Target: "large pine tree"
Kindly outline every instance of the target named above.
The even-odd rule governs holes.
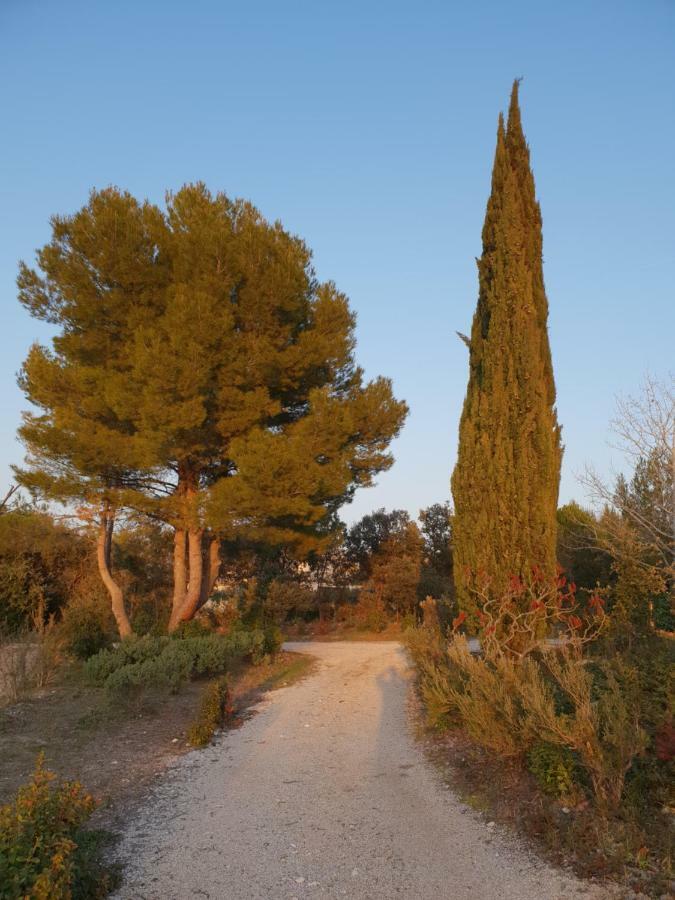
[[[52,348],[33,346],[21,374],[21,385],[36,410],[27,413],[19,433],[29,452],[27,467],[16,472],[21,483],[50,499],[98,509],[101,575],[109,589],[122,635],[130,631],[121,593],[110,572],[110,548],[115,515],[127,509],[163,521],[174,530],[174,588],[169,628],[193,617],[219,570],[219,540],[239,538],[295,548],[300,556],[327,543],[339,506],[393,463],[388,444],[402,426],[408,408],[394,397],[389,379],[366,380],[355,360],[355,320],[347,299],[333,284],[317,281],[308,246],[277,223],[268,223],[250,203],[232,200],[197,183],[168,196],[166,211],[113,189],[92,193],[89,204],[71,217],[54,217],[52,240],[38,252],[38,271],[22,265],[18,281],[20,300],[34,315],[58,327]]]
[[[556,512],[562,451],[555,407],[555,388],[547,329],[548,305],[544,285],[542,259],[542,222],[530,165],[529,150],[522,130],[517,80],[513,86],[506,128],[500,114],[491,188],[482,235],[483,250],[479,265],[479,297],[471,331],[469,381],[460,424],[458,459],[451,481],[455,512],[453,535],[454,573],[460,604],[469,612],[473,610],[471,580],[489,578],[493,590],[499,591],[511,575],[527,576],[535,565],[545,574],[554,574],[556,561]]]

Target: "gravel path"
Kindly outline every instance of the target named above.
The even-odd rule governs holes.
[[[126,830],[119,850],[127,868],[125,884],[116,897],[134,900],[204,897],[219,900],[322,897],[481,900],[545,900],[580,896],[603,898],[610,894],[550,868],[497,828],[488,828],[479,816],[452,796],[422,755],[409,730],[406,707],[410,677],[404,653],[395,643],[289,643],[288,649],[310,653],[321,660],[317,671],[303,682],[270,694],[253,717],[240,729],[223,734],[208,750],[188,753],[169,769]]]

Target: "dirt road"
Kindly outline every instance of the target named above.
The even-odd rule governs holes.
[[[259,710],[241,729],[223,734],[210,749],[185,755],[167,772],[127,830],[120,849],[127,868],[125,884],[117,896],[129,900],[205,897],[214,900],[252,900],[256,898],[389,898],[473,900],[544,900],[579,896],[599,898],[609,895],[550,868],[450,795],[410,734],[406,705],[410,678],[404,652],[394,643],[307,643],[287,646],[316,656],[320,661],[317,671],[303,682],[269,695]]]

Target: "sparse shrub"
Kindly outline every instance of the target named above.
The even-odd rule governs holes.
[[[0,518],[0,631],[7,633],[22,633],[29,628],[39,629],[53,616],[57,617],[84,579],[82,570],[91,553],[91,547],[86,538],[55,520],[43,510],[20,504],[4,512]]]
[[[507,655],[486,655],[482,658],[472,654],[464,637],[455,636],[448,648],[448,655],[451,665],[459,674],[450,690],[450,701],[456,708],[469,735],[480,744],[506,757],[522,756],[536,738],[522,703],[522,692],[526,684],[529,694],[538,700],[547,690],[536,663],[530,658],[519,660]]]
[[[573,706],[573,714],[558,714],[552,695],[540,698],[542,703],[526,693],[524,699],[532,725],[540,737],[575,751],[591,782],[599,809],[613,811],[618,807],[622,797],[625,777],[636,757],[643,753],[647,745],[647,736],[639,723],[639,694],[633,672],[620,661],[595,661],[593,668],[581,656],[560,652],[546,653],[546,666],[556,684]]]
[[[269,583],[263,602],[263,612],[265,621],[281,626],[292,616],[299,617],[306,615],[314,604],[316,598],[311,590],[301,582],[276,578]]]
[[[527,754],[527,762],[528,768],[536,780],[540,788],[548,795],[557,798],[564,798],[572,796],[577,788],[575,782],[577,765],[573,754],[566,747],[539,741],[530,748]]]
[[[620,804],[625,777],[633,761],[646,748],[646,735],[639,723],[639,697],[632,672],[617,662],[596,661],[592,668],[576,647],[565,646],[520,659],[511,655],[495,652],[492,645],[487,646],[483,657],[472,656],[464,638],[456,637],[449,646],[449,659],[463,675],[463,686],[449,691],[465,728],[475,741],[505,756],[519,756],[531,749],[535,743],[542,742],[566,748],[576,754],[591,783],[598,807],[613,811]]]
[[[433,596],[427,595],[424,600],[420,602],[420,609],[422,616],[422,623],[425,628],[434,630],[440,632],[439,605],[437,601]]]
[[[402,615],[400,621],[400,628],[402,632],[416,627],[417,622],[417,618],[414,612],[409,611]]]
[[[77,598],[64,608],[62,619],[57,628],[58,635],[66,652],[78,659],[85,660],[111,645],[114,638],[114,624],[109,608],[97,598],[81,599]]]
[[[44,768],[44,758],[40,756],[30,782],[20,788],[14,801],[0,807],[0,899],[5,900],[22,900],[29,897],[35,900],[69,900],[73,898],[96,898],[106,896],[111,885],[110,877],[101,866],[99,858],[100,843],[81,829],[95,808],[96,803],[77,782],[55,783],[55,775]]]
[[[575,583],[568,582],[561,570],[555,578],[545,577],[536,566],[527,577],[511,576],[505,589],[496,592],[487,576],[482,575],[466,580],[475,601],[475,614],[482,648],[492,656],[507,655],[521,659],[538,651],[548,636],[554,634],[563,642],[576,649],[597,640],[608,623],[604,610],[605,600],[599,592],[594,593],[584,605],[580,603]],[[463,610],[453,621],[452,628],[456,632],[468,616]]]
[[[203,693],[199,712],[197,718],[188,731],[188,741],[192,746],[199,747],[207,746],[212,739],[215,732],[233,712],[228,683],[228,677],[224,675],[207,685]]]
[[[429,723],[434,728],[443,729],[457,719],[457,709],[453,697],[452,690],[461,686],[457,679],[457,670],[451,667],[447,653],[447,641],[437,628],[421,627],[404,631],[404,639],[418,671],[418,682]]]
[[[263,649],[264,654],[272,658],[275,657],[281,648],[284,639],[281,630],[275,625],[270,625],[263,629],[264,640]]]
[[[338,605],[335,612],[335,620],[338,624],[342,624],[350,626],[352,625],[355,617],[355,604],[352,602],[343,602]]]
[[[383,631],[388,622],[388,618],[384,602],[379,589],[373,584],[369,582],[361,591],[353,612],[353,620],[358,627],[375,632]]]
[[[241,622],[241,615],[236,594],[216,593],[204,607],[199,612],[199,619],[204,621],[208,626],[210,630],[226,634]]]
[[[32,674],[37,662],[40,650],[36,642],[25,639],[21,641],[12,641],[0,642],[0,701],[16,702],[24,691],[33,686]]]

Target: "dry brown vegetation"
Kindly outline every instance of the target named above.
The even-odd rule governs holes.
[[[138,800],[146,786],[161,772],[172,757],[188,751],[187,732],[195,717],[204,687],[204,682],[186,682],[177,694],[149,692],[122,706],[110,704],[103,690],[84,684],[73,666],[62,674],[57,684],[0,711],[0,754],[4,762],[0,774],[0,801],[8,799],[32,772],[37,754],[44,750],[48,765],[64,777],[81,781],[92,794],[104,802],[104,808],[95,815],[111,827],[123,816],[128,806]],[[264,692],[303,676],[311,669],[311,660],[301,655],[281,652],[276,659],[254,667],[243,665],[235,668],[230,679],[234,711],[233,726],[247,715],[247,710]]]

